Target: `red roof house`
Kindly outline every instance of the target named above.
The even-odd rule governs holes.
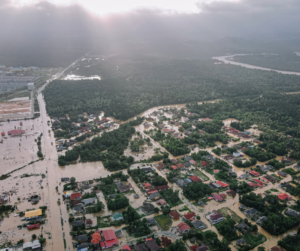
[[[260,180],[256,179],[254,179],[254,182],[261,185],[263,184]]]
[[[194,251],[196,251],[196,250],[198,246],[196,245],[192,245],[194,246],[190,246],[190,249]]]
[[[196,215],[194,214],[196,213],[192,212],[184,215],[183,216],[186,220],[190,220],[190,221],[194,219]]]
[[[254,176],[259,176],[261,175],[257,172],[253,170],[252,169],[249,173]]]
[[[187,223],[183,223],[183,222],[177,225],[177,226],[179,230],[181,233],[185,233],[189,232],[190,228],[190,227]]]
[[[221,170],[218,169],[214,170],[214,174],[221,172],[219,171]]]
[[[220,181],[217,181],[215,182],[225,188],[226,187],[230,186],[229,185],[228,183],[224,183]]]
[[[131,250],[129,246],[130,245],[127,245],[123,246],[122,250],[126,250],[130,251]]]
[[[163,186],[158,186],[155,188],[159,191],[164,191],[170,188],[169,187],[168,185],[161,185]]]
[[[178,167],[174,165],[173,165],[170,167],[174,169],[172,170],[176,170]]]
[[[35,228],[39,228],[40,226],[40,225],[38,222],[37,224],[29,225],[27,227],[28,230],[35,229]]]
[[[201,179],[198,177],[194,175],[192,176],[191,176],[188,178],[194,182],[201,182]]]
[[[252,182],[248,182],[247,184],[252,187],[256,187],[256,184]]]
[[[158,202],[160,205],[166,205],[166,201],[163,199],[159,199]]]
[[[111,230],[103,230],[102,233],[104,237],[105,241],[105,245],[107,249],[108,248],[112,247],[116,245],[119,245],[119,242],[113,230],[109,229]]]
[[[170,217],[177,220],[178,219],[180,219],[180,215],[176,210],[172,210],[174,211],[171,211],[169,215],[170,215]]]
[[[148,189],[151,190],[146,192],[149,194],[157,193],[159,191],[154,188],[152,189],[154,189],[156,190]]]
[[[224,200],[220,195],[216,194],[213,195],[213,196],[216,201],[221,202]]]
[[[202,167],[205,167],[209,165],[206,161],[202,161],[201,164]]]
[[[193,160],[188,161],[193,165],[196,165],[196,162]]]
[[[284,200],[289,198],[287,194],[286,193],[282,193],[278,195],[278,197],[280,200]]]
[[[183,165],[185,164],[181,164],[181,163],[177,165],[177,167],[182,168],[186,167]]]
[[[151,184],[149,183],[145,183],[144,186],[146,188],[151,187]]]
[[[18,136],[25,133],[25,130],[10,130],[12,131],[8,131],[8,135],[14,136]]]
[[[73,193],[70,198],[72,199],[70,200],[77,200],[82,198],[81,193]]]
[[[91,235],[92,239],[91,242],[96,245],[100,243],[101,239],[101,236],[99,232],[95,232]]]

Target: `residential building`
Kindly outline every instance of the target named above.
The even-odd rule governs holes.
[[[202,221],[198,220],[195,220],[191,221],[191,222],[195,228],[196,229],[201,229],[206,228],[206,226]]]
[[[174,210],[169,213],[171,214],[169,214],[172,219],[176,220],[180,219],[180,214],[175,210]]]
[[[146,241],[146,243],[145,241],[146,247],[147,245],[150,250],[151,251],[157,251],[161,248],[160,247],[157,243],[155,239],[151,238],[152,239]]]
[[[121,213],[115,212],[112,216],[113,221],[122,220],[123,220],[123,215]]]
[[[194,212],[193,212],[183,215],[183,218],[186,220],[192,221],[196,216]]]
[[[84,204],[84,206],[90,205],[95,203],[95,198],[87,198],[89,199],[84,199],[82,200],[82,204]]]
[[[177,227],[180,233],[182,234],[187,233],[189,232],[191,228],[190,227],[187,223],[181,222],[183,223],[178,224]]]
[[[213,223],[213,225],[218,223],[226,219],[220,214],[220,213],[215,210],[213,210],[211,214],[207,215],[206,216],[206,217],[209,221],[212,225]]]

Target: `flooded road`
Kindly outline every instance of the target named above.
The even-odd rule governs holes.
[[[300,75],[300,72],[283,71],[271,69],[270,68],[266,68],[253,65],[242,63],[233,60],[234,56],[243,56],[248,54],[233,54],[235,55],[231,55],[214,57],[212,59],[218,60],[223,62],[223,63],[236,65],[244,67],[251,69],[255,69],[268,71],[272,71],[283,74],[296,75]]]

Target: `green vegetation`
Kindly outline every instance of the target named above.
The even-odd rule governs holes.
[[[236,240],[238,237],[236,230],[234,226],[235,226],[236,222],[228,217],[227,219],[213,226],[217,227],[216,228],[220,233],[222,235],[229,241]]]
[[[223,239],[222,241],[219,240],[216,233],[210,230],[207,231],[203,232],[202,231],[203,238],[203,242],[211,249],[209,250],[218,251],[231,251],[231,249],[229,246],[230,243],[227,241]]]
[[[242,123],[236,122],[231,122],[230,126],[240,131],[244,131],[250,128],[252,124],[250,121],[246,121],[248,122],[243,122],[245,123],[241,122]]]
[[[274,160],[270,160],[267,164],[268,165],[274,166],[272,167],[276,170],[278,170],[285,167],[285,164],[278,161],[279,160],[273,159]]]
[[[230,216],[232,220],[233,220],[238,223],[241,222],[242,218],[239,216],[233,211],[229,208],[228,207],[224,207],[217,210],[217,211],[223,215],[225,217]]]
[[[113,211],[123,208],[127,207],[129,204],[129,199],[123,195],[119,194],[117,194],[114,200],[108,199],[107,203],[108,209]]]
[[[109,132],[105,132],[99,137],[94,137],[91,141],[89,140],[85,143],[75,147],[71,150],[66,151],[65,155],[60,155],[58,161],[59,165],[65,165],[71,163],[75,161],[80,157],[80,162],[95,161],[103,161],[104,166],[110,171],[114,171],[122,169],[127,169],[129,165],[133,163],[134,160],[133,157],[126,157],[122,155],[127,147],[129,143],[128,137],[129,139],[136,130],[128,123],[127,124],[123,124],[117,129]],[[105,149],[108,152],[102,153]]]
[[[261,244],[267,240],[267,238],[263,235],[259,233],[253,234],[255,233],[249,233],[245,235],[244,234],[243,239],[245,239],[247,243],[247,247],[250,248],[247,250],[250,250]]]
[[[97,220],[97,226],[98,228],[102,228],[109,227],[110,225],[110,216],[106,216],[100,217],[98,215]]]
[[[278,241],[278,245],[286,250],[293,251],[298,251],[300,247],[300,232],[298,229],[298,233],[295,235],[288,235],[282,239],[283,240]]]
[[[186,154],[190,153],[190,148],[181,140],[175,138],[171,138],[167,140],[161,145],[164,146],[169,152],[175,156],[183,155]]]
[[[202,181],[203,182],[210,180],[209,179],[205,174],[197,169],[192,169],[191,172],[195,175],[199,177]]]
[[[200,199],[212,193],[213,191],[207,184],[201,183],[189,183],[187,186],[183,187],[183,193],[189,200],[193,200]]]
[[[125,228],[129,235],[133,235],[136,238],[141,237],[147,235],[151,233],[151,231],[147,223],[147,220],[145,218],[142,220],[135,220],[135,221],[131,223],[126,227]]]
[[[97,199],[97,203],[91,206],[86,207],[86,213],[96,213],[101,212],[104,208],[105,207],[103,203]]]
[[[155,216],[154,218],[162,229],[162,230],[167,231],[170,227],[172,225],[172,221],[168,215],[160,214],[162,215]]]
[[[265,152],[259,147],[255,146],[257,147],[249,148],[248,148],[243,152],[253,158],[255,158],[259,161],[263,162],[274,158],[276,157],[276,155],[272,153],[267,151]]]
[[[136,220],[140,219],[141,217],[136,211],[135,209],[134,209],[129,205],[127,209],[127,210],[122,212],[125,223],[126,224],[127,224]]]
[[[178,190],[174,191],[173,191],[171,187],[170,189],[160,192],[160,193],[165,200],[170,206],[171,208],[182,204],[184,203],[180,200],[179,196],[179,192]]]
[[[149,182],[150,180],[149,176],[143,171],[141,171],[139,165],[137,169],[130,169],[129,167],[127,171],[128,173],[132,178],[135,182],[137,184],[141,182]]]

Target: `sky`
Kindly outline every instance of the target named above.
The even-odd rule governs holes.
[[[63,5],[78,4],[82,6],[88,10],[97,14],[103,15],[113,13],[118,13],[127,12],[131,11],[135,9],[158,9],[170,13],[198,13],[202,10],[199,8],[199,4],[206,3],[210,3],[215,1],[213,0],[152,0],[48,0],[48,2],[58,5]],[[42,0],[13,0],[14,3],[19,6],[23,6],[27,4],[36,4]],[[226,0],[227,2],[230,1],[238,1],[236,0]],[[218,2],[226,1],[224,0],[219,0]]]

